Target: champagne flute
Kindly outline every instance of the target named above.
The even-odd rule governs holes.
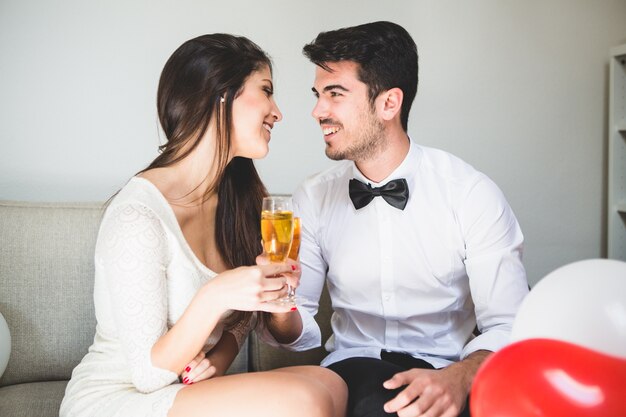
[[[292,243],[290,249],[288,257],[293,260],[298,260],[301,239],[300,234],[301,236],[301,222],[300,217],[293,217],[293,223],[294,227]]]
[[[269,258],[271,263],[281,263],[285,262],[290,252],[294,231],[294,227],[293,206],[291,198],[286,196],[271,196],[263,198],[261,217],[261,231],[264,249]],[[286,297],[277,299],[271,302],[281,304],[295,304],[295,298],[291,286],[288,285],[288,293]]]
[[[294,232],[291,246],[288,257],[293,260],[298,261],[299,259],[299,252],[301,244],[301,217],[293,217],[294,225]],[[293,298],[294,303],[299,304],[305,303],[306,299],[301,296],[296,296],[293,288],[289,287],[289,293]]]

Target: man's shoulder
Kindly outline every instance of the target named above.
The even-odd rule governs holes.
[[[301,185],[300,188],[308,190],[313,190],[321,188],[331,188],[343,182],[351,173],[353,162],[349,161],[339,161],[332,166],[318,173],[311,175],[304,180]]]
[[[425,171],[429,172],[445,181],[460,182],[474,181],[484,175],[469,163],[457,156],[444,150],[420,145],[419,149],[421,153],[421,161],[420,168]]]
[[[348,197],[348,182],[353,173],[353,163],[350,161],[341,161],[334,164],[329,168],[318,173],[311,175],[302,182],[293,194],[295,204],[302,207],[307,206],[318,212],[333,210],[333,208],[344,203],[343,199]]]
[[[476,169],[470,164],[462,159],[448,152],[441,150],[432,148],[422,147],[423,153],[422,162],[420,165],[420,175],[426,182],[447,190],[449,195],[458,201],[460,201],[471,195],[484,202],[491,201],[493,197],[499,200],[503,198],[502,192],[494,181],[486,174]]]

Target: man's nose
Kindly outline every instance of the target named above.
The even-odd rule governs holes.
[[[314,108],[313,109],[311,114],[314,119],[318,120],[329,117],[328,116],[328,107],[324,101],[325,100],[318,99]]]

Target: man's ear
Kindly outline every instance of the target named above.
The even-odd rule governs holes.
[[[390,121],[397,116],[400,117],[401,110],[403,99],[403,91],[399,88],[392,88],[381,93],[376,100],[377,107],[381,118],[386,121]]]

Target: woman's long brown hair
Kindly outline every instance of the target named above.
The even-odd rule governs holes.
[[[160,78],[157,96],[157,103],[159,119],[167,140],[159,149],[161,153],[149,166],[140,172],[170,166],[183,159],[194,150],[208,129],[211,119],[215,118],[217,135],[215,164],[217,173],[203,198],[207,198],[216,191],[218,198],[215,225],[217,250],[228,268],[255,264],[255,257],[262,251],[260,231],[260,215],[262,198],[268,194],[250,158],[235,157],[228,163],[231,148],[232,112],[233,101],[241,92],[249,75],[265,66],[271,67],[270,57],[248,38],[224,34],[210,34],[191,39],[180,46],[167,61]],[[237,311],[227,325],[227,329],[242,321],[249,321],[253,313]]]

